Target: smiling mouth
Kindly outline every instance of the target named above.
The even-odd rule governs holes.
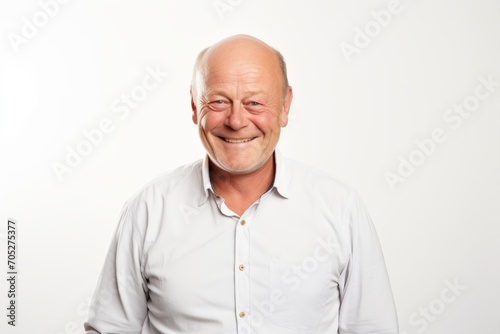
[[[229,143],[245,143],[250,141],[256,138],[256,137],[241,139],[233,139],[221,137],[223,140]]]

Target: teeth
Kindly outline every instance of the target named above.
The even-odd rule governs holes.
[[[244,143],[249,141],[253,139],[252,138],[242,139],[232,139],[224,138],[225,141],[231,143]]]

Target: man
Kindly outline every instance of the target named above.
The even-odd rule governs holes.
[[[157,178],[126,203],[94,296],[85,327],[88,333],[110,333],[283,334],[287,333],[398,334],[397,318],[381,249],[372,223],[357,193],[349,186],[326,174],[284,157],[276,150],[281,128],[286,126],[293,90],[288,84],[285,64],[280,53],[256,38],[239,34],[223,40],[201,52],[196,61],[191,88],[192,117],[207,153],[206,158]]]

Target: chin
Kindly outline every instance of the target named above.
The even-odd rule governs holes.
[[[217,159],[216,161],[218,166],[225,171],[229,173],[236,174],[246,174],[251,173],[259,169],[263,165],[262,161],[228,161],[228,159]]]
[[[223,164],[221,165],[222,169],[230,173],[235,174],[247,174],[252,172],[258,169],[259,166],[254,164],[248,165],[250,164],[242,164],[226,163],[228,164]]]

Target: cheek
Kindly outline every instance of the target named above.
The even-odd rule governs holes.
[[[258,129],[263,133],[268,134],[275,134],[281,128],[280,125],[280,121],[278,117],[277,119],[277,116],[269,114],[270,115],[260,115],[257,117],[253,119],[253,122]]]
[[[205,131],[210,131],[214,129],[219,124],[224,121],[222,117],[221,117],[220,113],[210,112],[208,112],[203,115],[202,116],[200,120],[200,125],[204,130]]]

